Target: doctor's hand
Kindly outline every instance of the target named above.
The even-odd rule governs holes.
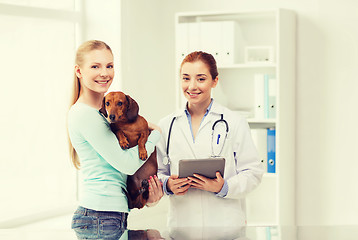
[[[179,178],[178,175],[171,175],[168,180],[167,183],[167,189],[174,193],[176,195],[183,195],[187,192],[190,187],[190,184],[188,184],[192,181],[186,178]]]
[[[216,178],[213,179],[207,178],[203,176],[198,174],[194,174],[194,177],[188,177],[192,182],[190,183],[191,187],[199,189],[206,191],[217,193],[220,192],[223,186],[225,181],[222,177],[220,173],[221,172],[216,172]]]

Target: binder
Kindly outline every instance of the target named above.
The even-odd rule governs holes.
[[[235,47],[237,44],[239,45],[244,43],[236,36],[236,31],[237,31],[236,27],[237,23],[234,21],[222,21],[221,24],[222,31],[221,34],[221,38],[222,40],[220,46],[221,47],[220,52],[220,64],[225,65],[230,65],[235,63],[235,55],[236,51]]]
[[[255,110],[254,108],[255,118],[259,119],[263,119],[265,116],[264,108],[265,104],[265,96],[264,75],[262,74],[255,74],[254,77],[255,104]]]
[[[276,78],[272,77],[270,77],[268,81],[268,118],[272,119],[276,118]]]
[[[254,239],[261,240],[268,240],[267,233],[267,228],[269,227],[256,227],[256,238]]]
[[[259,128],[255,129],[251,129],[251,133],[253,141],[255,145],[259,155],[260,161],[266,173],[267,171],[267,129],[262,129]]]
[[[275,128],[268,128],[267,131],[267,172],[270,173],[276,173],[276,132]]]
[[[187,23],[188,27],[188,51],[189,53],[200,50],[200,24],[196,22],[191,22],[193,23]]]
[[[264,76],[264,116],[265,118],[269,118],[269,112],[268,114],[269,110],[269,77],[266,73]]]
[[[265,118],[270,119],[276,118],[276,81],[275,77],[271,75],[265,74],[264,77],[264,114]]]
[[[266,227],[266,240],[271,240],[271,234],[270,227]]]
[[[208,53],[210,53],[215,58],[218,64],[219,65],[221,61],[220,57],[221,57],[220,49],[221,45],[221,34],[219,34],[221,31],[222,26],[220,22],[216,21],[212,21],[208,22],[200,22],[200,49],[197,49]],[[212,34],[215,32],[216,34]]]
[[[277,227],[272,227],[269,226],[265,227],[256,227],[256,238],[254,239],[261,240],[278,240],[279,238],[279,233]]]

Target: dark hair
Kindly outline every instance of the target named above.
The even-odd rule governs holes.
[[[181,69],[184,64],[188,62],[193,63],[191,62],[201,61],[206,64],[209,69],[209,71],[213,80],[218,76],[218,72],[216,62],[214,58],[211,54],[204,52],[200,51],[196,51],[187,55],[183,60],[181,64],[180,69]]]

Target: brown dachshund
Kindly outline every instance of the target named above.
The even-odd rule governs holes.
[[[158,164],[157,166],[156,149],[147,160],[147,152],[145,148],[145,144],[149,134],[148,123],[142,116],[138,115],[139,107],[135,100],[121,92],[110,92],[104,97],[102,109],[100,110],[110,122],[111,129],[116,135],[122,148],[123,149],[127,149],[138,145],[139,154],[139,158],[147,161],[137,171],[134,175],[129,175],[127,179],[127,195],[129,208],[143,208],[147,201],[149,196],[149,185],[148,181],[149,177],[157,174]]]

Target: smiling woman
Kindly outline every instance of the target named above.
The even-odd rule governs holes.
[[[111,48],[105,43],[101,41],[93,40],[82,44],[77,51],[75,61],[75,72],[74,76],[72,97],[70,106],[74,104],[80,99],[81,102],[87,102],[91,107],[99,109],[101,105],[98,106],[98,100],[96,103],[93,99],[103,98],[103,96],[108,90],[113,80],[114,75],[113,60],[113,56]],[[77,154],[70,141],[69,140],[70,154],[74,165],[78,170],[80,165],[78,159]]]
[[[113,55],[110,49],[107,49],[103,52],[106,54],[102,54],[103,50],[94,50],[86,54],[87,61],[82,63],[82,72],[80,66],[76,64],[76,76],[80,79],[86,79],[82,83],[83,86],[92,90],[93,91],[100,91],[105,93],[113,80],[114,75],[113,62]]]
[[[196,51],[187,55],[182,62],[180,72],[182,90],[187,102],[183,108],[163,118],[159,124],[164,131],[164,136],[157,146],[158,150],[158,175],[162,180],[165,193],[170,196],[169,200],[168,225],[175,228],[190,227],[237,227],[246,225],[246,217],[245,196],[260,184],[263,172],[256,149],[251,137],[249,126],[246,119],[216,102],[211,96],[211,92],[218,82],[218,73],[215,59],[211,54],[200,51]],[[203,175],[196,174],[188,177],[181,175],[181,162],[190,159],[206,159],[211,162],[215,161],[217,156],[224,159],[225,165],[224,171],[217,171],[214,178],[209,178]],[[219,145],[220,137],[225,135],[220,152],[215,155],[212,139],[215,139],[214,145]],[[222,131],[215,131],[215,126],[219,127]],[[209,164],[200,161],[202,166]],[[169,152],[169,141],[171,147]]]
[[[79,239],[88,238],[97,239],[118,236],[127,226],[127,218],[130,206],[127,195],[127,176],[132,175],[145,163],[146,157],[142,158],[137,145],[125,146],[120,145],[116,136],[112,131],[112,127],[100,110],[103,106],[104,96],[111,84],[114,76],[112,51],[108,45],[102,41],[90,40],[81,44],[77,51],[74,70],[75,74],[74,83],[73,100],[68,115],[68,133],[70,140],[70,146],[71,156],[75,167],[79,169],[83,178],[80,182],[81,186],[81,193],[79,201],[79,206],[73,215],[72,226]],[[156,176],[151,176],[148,180],[149,189],[148,204],[152,204],[158,201],[163,196],[161,184]],[[155,149],[155,144],[160,140],[160,132],[158,127],[152,125],[153,127],[148,126],[151,132],[144,142],[146,151],[149,157]],[[93,218],[98,219],[93,222]]]

